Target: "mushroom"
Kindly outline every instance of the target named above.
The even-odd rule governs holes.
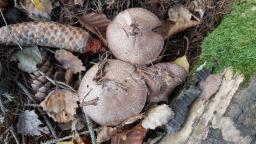
[[[162,51],[164,43],[164,38],[159,34],[153,31],[153,30],[161,25],[161,22],[158,17],[151,12],[145,9],[141,8],[131,8],[119,13],[115,18],[109,25],[107,29],[107,33],[106,34],[109,47],[110,50],[116,58],[134,64],[146,64],[150,63],[156,59]]]
[[[147,97],[147,88],[145,83],[143,77],[136,73],[134,66],[128,63],[118,60],[108,60],[98,63],[88,70],[82,80],[78,90],[79,98],[81,103],[83,107],[84,112],[93,120],[97,123],[103,125],[116,125],[122,122],[132,116],[139,114],[142,110],[145,104]],[[91,103],[94,102],[94,104]]]
[[[169,96],[176,86],[180,85],[181,84],[186,80],[187,74],[186,70],[181,66],[176,64],[168,63],[159,63],[157,64],[145,69],[146,70],[139,70],[140,74],[143,75],[149,88],[149,101],[152,102],[167,101],[167,100]]]

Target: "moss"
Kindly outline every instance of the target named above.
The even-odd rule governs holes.
[[[226,15],[220,25],[212,32],[206,37],[202,45],[202,53],[200,57],[199,64],[205,63],[209,66],[215,66],[214,72],[222,72],[225,68],[230,67],[236,72],[244,75],[247,80],[255,76],[256,74],[256,11],[252,9],[256,7],[256,1],[247,1],[245,2],[237,2],[232,5],[232,9],[230,14]]]

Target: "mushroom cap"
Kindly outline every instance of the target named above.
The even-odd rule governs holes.
[[[149,88],[149,101],[152,102],[166,101],[171,93],[175,88],[177,86],[184,82],[186,80],[187,74],[186,70],[182,67],[176,64],[168,63],[159,63],[157,64],[152,66],[146,69],[146,72],[141,72],[145,79]]]
[[[119,13],[115,18],[109,25],[107,29],[107,33],[106,34],[109,47],[110,50],[116,58],[134,64],[147,64],[153,61],[158,57],[162,50],[164,45],[164,38],[159,34],[153,31],[153,29],[161,25],[161,22],[158,17],[151,12],[145,9],[141,8],[131,8]]]
[[[82,80],[78,91],[80,102],[83,103],[89,102],[98,98],[95,105],[87,105],[83,106],[84,112],[93,120],[97,123],[103,125],[116,125],[120,123],[130,117],[139,114],[143,108],[145,104],[147,97],[147,88],[145,83],[143,77],[136,73],[135,67],[130,64],[123,62],[119,60],[107,60],[104,66],[102,68],[102,63],[99,63],[93,66],[85,75]],[[98,76],[99,72],[104,75],[99,79],[94,79]]]

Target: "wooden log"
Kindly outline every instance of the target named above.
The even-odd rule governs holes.
[[[227,69],[223,74],[222,82],[218,91],[212,98],[205,102],[202,98],[197,99],[190,108],[190,110],[186,121],[183,126],[178,132],[171,134],[167,135],[161,142],[161,144],[194,144],[223,143],[231,143],[248,144],[256,142],[256,113],[256,80],[251,82],[248,87],[243,90],[239,90],[240,85],[243,81],[243,76],[239,75],[234,75],[230,69]]]

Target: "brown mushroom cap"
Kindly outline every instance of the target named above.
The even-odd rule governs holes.
[[[81,103],[87,103],[98,98],[95,105],[91,105],[83,106],[84,112],[97,123],[103,125],[116,125],[120,123],[130,117],[139,114],[143,108],[145,104],[147,96],[147,88],[142,76],[135,72],[135,67],[130,64],[123,62],[119,60],[107,60],[106,64],[99,63],[95,65],[86,73],[81,82],[78,92]],[[99,79],[99,74],[102,74],[100,78]]]
[[[149,101],[152,102],[166,101],[171,93],[174,89],[174,88],[182,83],[186,80],[187,74],[186,70],[182,67],[176,64],[166,63],[159,63],[148,68],[143,72],[142,70],[141,73],[144,77],[146,81],[149,88]]]
[[[153,29],[161,25],[161,22],[158,17],[151,12],[145,9],[141,8],[131,8],[119,13],[113,21],[109,25],[107,29],[107,39],[109,47],[114,56],[118,59],[129,62],[133,64],[147,64],[153,61],[158,57],[161,52],[163,48],[164,42],[164,38],[159,34],[153,31]]]

